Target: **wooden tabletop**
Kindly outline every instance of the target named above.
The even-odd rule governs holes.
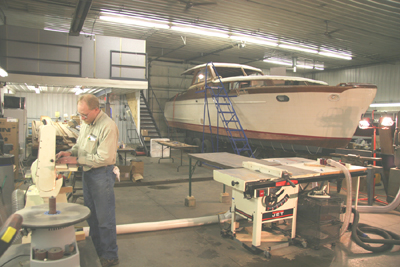
[[[190,145],[176,141],[155,141],[158,143],[162,145],[167,146],[173,148],[182,149],[191,148],[195,148],[199,147],[195,145]]]
[[[317,161],[304,158],[295,157],[291,158],[275,158],[263,159],[261,160],[242,156],[235,154],[224,152],[220,152],[216,153],[204,153],[188,154],[189,157],[204,162],[208,163],[211,165],[225,169],[243,169],[243,162],[254,162],[288,171],[291,175],[292,179],[310,178],[311,177],[336,176],[340,174],[341,170],[331,166],[320,165]],[[350,173],[358,175],[367,172],[365,167],[351,165],[349,169]],[[250,172],[250,170],[245,170]]]
[[[244,161],[248,161],[260,163],[264,165],[271,166],[275,166],[280,165],[280,163],[270,162],[238,155],[226,152],[217,152],[215,153],[192,153],[188,154],[189,157],[212,165],[218,167],[225,169],[238,168],[243,168],[242,163]]]
[[[117,152],[131,152],[135,151],[135,149],[128,147],[124,148],[118,148]]]

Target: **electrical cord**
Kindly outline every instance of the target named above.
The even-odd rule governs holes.
[[[392,249],[394,245],[400,245],[400,236],[392,232],[360,223],[359,222],[359,215],[358,211],[353,208],[352,207],[352,211],[354,215],[353,223],[351,226],[352,235],[351,236],[354,242],[358,245],[366,250],[370,251],[374,253],[378,253],[388,251]],[[379,235],[385,239],[370,239],[366,233],[370,233],[372,234]],[[380,246],[372,246],[366,243],[384,244]]]
[[[6,264],[19,257],[27,256],[31,256],[28,254],[20,254],[22,255],[17,255],[14,257],[10,259],[4,263],[0,266],[1,267],[5,266]]]
[[[30,186],[31,186],[34,184],[30,184],[25,191],[24,198],[24,208],[26,204],[27,191],[28,192]]]

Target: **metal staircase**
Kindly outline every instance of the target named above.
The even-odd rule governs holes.
[[[217,109],[217,141],[218,143],[219,125],[219,121],[221,120],[225,129],[233,149],[236,154],[240,154],[244,152],[248,152],[251,157],[254,157],[246,135],[243,129],[239,119],[236,113],[229,96],[213,63],[211,62],[206,64],[205,79],[205,87],[204,91],[205,97],[205,103],[203,125],[203,140],[204,138],[204,130],[206,117],[206,107],[208,111],[207,93],[211,93],[210,94]],[[208,85],[208,76],[209,72],[208,67],[210,64],[219,80],[219,86],[212,86]],[[211,134],[212,132],[212,128],[211,126],[209,112],[208,112],[209,128]]]
[[[140,145],[144,148],[144,151],[146,155],[149,155],[149,151],[150,151],[145,144],[145,142],[143,136],[139,133],[138,133],[136,124],[131,113],[130,107],[127,105],[125,105],[125,112],[128,118],[127,119],[129,123],[127,126],[126,130],[127,132],[127,138],[129,141],[129,143],[134,144],[138,143],[137,140],[138,140]]]
[[[141,91],[140,94],[140,122],[141,130],[147,130],[148,134],[147,136],[143,136],[144,142],[146,147],[150,152],[150,139],[157,138],[161,138],[161,135],[153,116],[151,111],[150,111],[148,102],[144,96],[143,91]]]

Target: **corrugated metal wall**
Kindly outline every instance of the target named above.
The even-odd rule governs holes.
[[[160,128],[162,137],[167,136],[167,126],[163,114],[165,102],[177,94],[185,90],[190,86],[192,79],[192,75],[180,75],[186,70],[194,66],[193,65],[187,64],[165,63],[167,62],[154,61],[149,66],[149,89],[146,93],[148,94],[147,99],[149,99],[149,104],[158,127]]]
[[[67,114],[69,119],[72,114],[77,114],[77,101],[79,96],[72,94],[52,94],[18,93],[12,96],[25,97],[27,113],[27,122],[28,127],[33,120],[40,120],[40,116],[48,116],[55,120],[55,112],[60,112],[60,116],[63,118],[64,114]],[[115,98],[110,100],[113,118],[117,125],[119,130],[119,140],[128,143],[126,133],[129,126],[129,120],[124,120],[123,116],[124,112],[123,109],[125,104],[124,99],[118,96]],[[99,102],[103,103],[104,101]]]
[[[361,67],[350,69],[334,71],[327,71],[319,73],[316,73],[312,76],[308,75],[307,77],[328,82],[329,85],[334,85],[345,82],[371,83],[377,85],[378,89],[377,94],[373,102],[375,103],[379,103],[400,102],[400,61],[390,64],[383,64],[371,66]]]
[[[68,118],[69,117],[77,112],[77,102],[78,96],[71,94],[47,94],[25,93],[17,93],[13,96],[21,97],[25,97],[26,102],[27,116],[28,124],[33,120],[40,120],[40,116],[48,116],[55,119],[55,112],[59,112],[63,120],[63,114],[68,114]]]

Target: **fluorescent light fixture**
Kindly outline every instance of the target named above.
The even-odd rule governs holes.
[[[348,53],[343,53],[327,50],[321,49],[319,53],[317,54],[324,56],[336,58],[348,60],[352,60],[352,55]]]
[[[373,103],[372,105],[371,103],[369,107],[400,107],[400,103]]]
[[[27,83],[25,83],[25,86],[30,90],[34,91],[35,89],[35,87],[30,85],[27,85]]]
[[[169,26],[167,22],[164,22],[160,21],[134,17],[118,15],[108,16],[110,15],[106,15],[104,16],[100,16],[100,20],[108,21],[113,22],[125,24],[135,25],[139,26],[164,29],[169,29]]]
[[[78,86],[80,85],[76,86],[72,89],[72,92],[75,92],[75,95],[79,95],[83,93],[83,91],[81,87],[83,86]]]
[[[7,77],[8,75],[7,71],[6,71],[2,68],[0,66],[0,77]]]
[[[291,66],[293,65],[292,63],[288,61],[284,61],[276,59],[265,59],[262,61],[269,63],[283,65],[287,66]]]
[[[277,46],[280,48],[282,48],[287,49],[300,51],[310,53],[317,54],[318,52],[319,51],[310,48],[299,46],[298,46],[283,44],[282,43]]]
[[[58,29],[54,29],[46,27],[45,26],[44,30],[49,31],[60,32],[64,33],[68,33],[70,31],[66,30]]]
[[[171,26],[171,30],[190,33],[197,34],[214,37],[229,38],[229,36],[226,32],[222,31],[205,28],[196,27],[190,26]]]
[[[241,36],[234,35],[230,36],[230,39],[239,41],[243,41],[256,44],[264,45],[268,46],[272,46],[276,47],[278,45],[276,41],[260,38],[251,37],[245,36]]]
[[[37,93],[35,94],[40,94],[40,90],[39,86],[35,86],[27,85],[27,83],[25,83],[25,84],[29,90],[34,91]]]
[[[296,67],[301,68],[308,69],[312,69],[315,67],[308,65],[296,65]]]

